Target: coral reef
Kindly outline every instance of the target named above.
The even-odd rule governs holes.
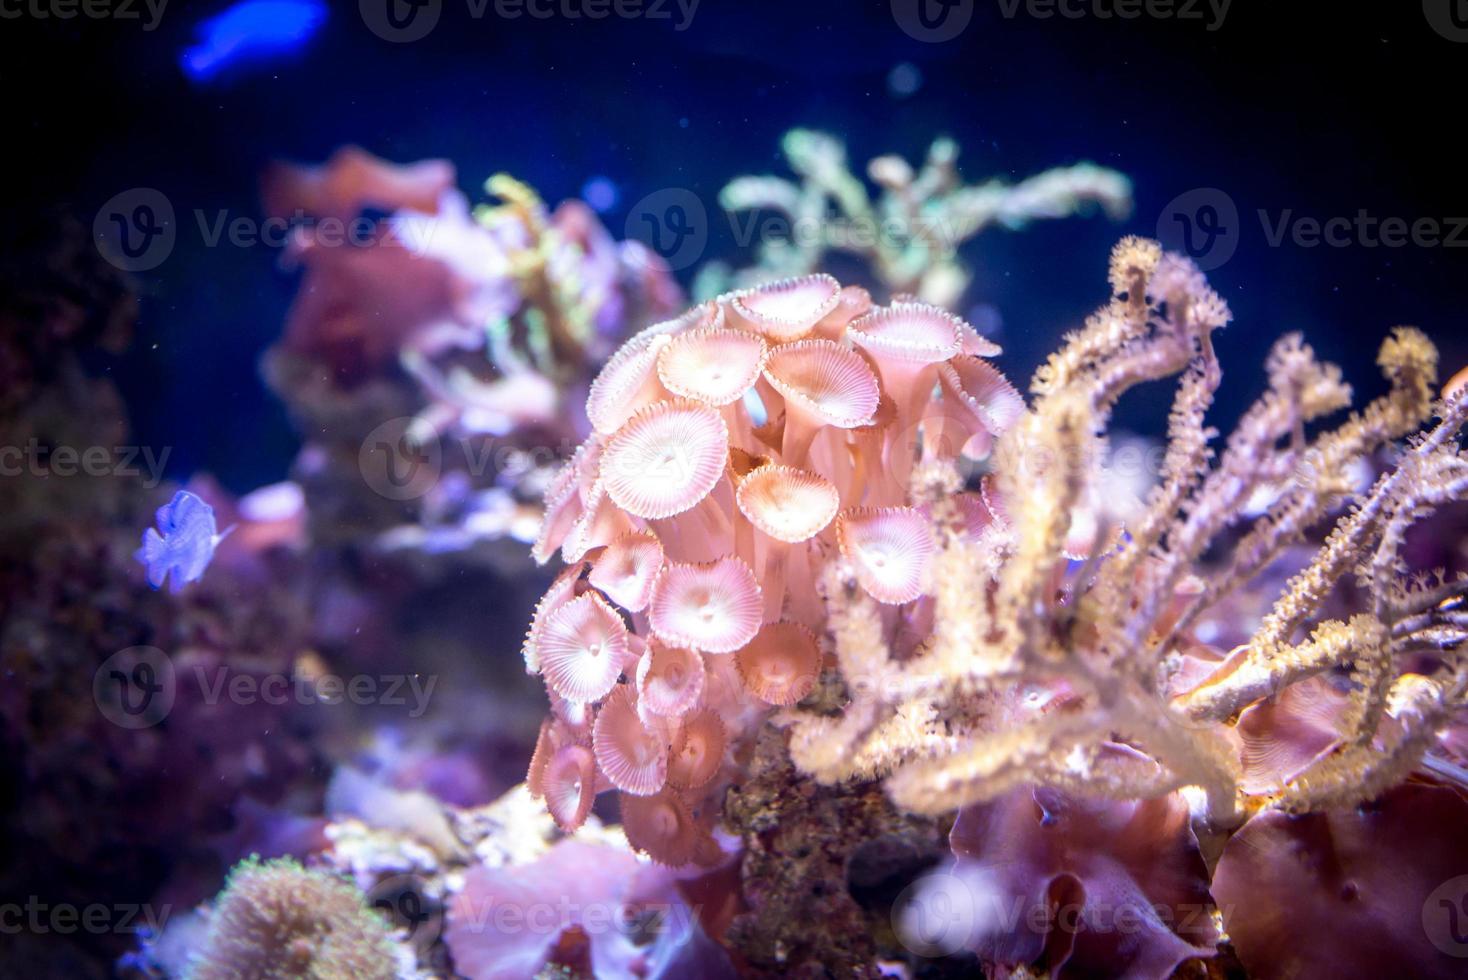
[[[573,831],[602,791],[617,791],[629,842],[670,866],[717,861],[713,832],[722,817],[740,830],[746,847],[744,893],[753,908],[729,934],[754,969],[795,969],[822,956],[870,965],[879,950],[850,938],[857,914],[846,888],[817,903],[837,925],[790,942],[793,889],[827,888],[878,780],[900,811],[957,818],[954,875],[1021,903],[1074,909],[1074,920],[996,934],[973,922],[960,943],[993,967],[1165,977],[1189,958],[1212,955],[1222,935],[1205,873],[1233,834],[1266,835],[1282,813],[1341,812],[1376,799],[1412,774],[1466,788],[1442,735],[1464,706],[1464,579],[1410,568],[1402,555],[1409,528],[1468,489],[1457,439],[1468,397],[1437,398],[1437,352],[1418,330],[1398,327],[1380,349],[1388,392],[1333,427],[1325,419],[1350,405],[1351,389],[1296,336],[1281,339],[1268,358],[1269,387],[1216,454],[1204,416],[1221,379],[1213,338],[1231,315],[1191,263],[1146,240],[1125,239],[1111,258],[1112,299],[1037,372],[1030,406],[984,358],[998,352],[966,324],[934,306],[901,301],[885,307],[819,273],[730,293],[632,338],[592,385],[587,414],[597,430],[551,485],[537,558],[560,550],[568,565],[539,605],[524,648],[527,669],[544,677],[552,705],[527,780],[561,826]],[[1118,500],[1101,473],[1112,406],[1132,386],[1181,374],[1159,478],[1143,501]],[[1233,606],[1263,603],[1234,651],[1214,647],[1194,627]],[[1242,954],[1269,942],[1269,923],[1219,910]],[[773,731],[784,730],[793,767],[779,772]],[[823,856],[786,865],[767,858],[773,839],[780,852]],[[1313,527],[1335,521],[1319,547],[1300,553]],[[1395,457],[1373,483],[1359,478],[1395,446]],[[1391,948],[1416,948],[1421,938],[1396,929]],[[1276,596],[1280,559],[1298,562]],[[1118,909],[1141,928],[1119,929]]]
[[[1062,218],[1101,207],[1112,219],[1121,220],[1131,211],[1131,184],[1121,173],[1088,163],[1056,168],[1010,186],[999,179],[966,185],[957,170],[958,146],[947,137],[933,141],[919,169],[894,154],[877,158],[869,163],[866,174],[882,191],[874,202],[861,178],[852,173],[842,143],[830,134],[798,128],[784,135],[780,149],[799,182],[776,176],[744,176],[729,183],[719,194],[722,208],[752,225],[761,211],[779,220],[781,233],[763,239],[753,266],[736,272],[714,263],[701,270],[699,295],[706,296],[778,279],[829,271],[829,252],[848,254],[864,262],[875,281],[891,295],[908,294],[939,306],[955,307],[973,277],[958,251],[965,243],[990,227],[1019,228],[1035,220]]]

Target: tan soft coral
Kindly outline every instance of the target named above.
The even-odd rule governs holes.
[[[592,386],[588,413],[597,429],[552,486],[538,558],[559,550],[572,567],[558,579],[539,608],[526,645],[526,666],[546,678],[555,711],[544,729],[530,781],[570,830],[585,813],[587,791],[618,790],[629,839],[665,863],[718,859],[711,831],[736,768],[733,759],[771,712],[809,696],[830,654],[827,610],[817,587],[821,570],[837,557],[859,568],[863,586],[887,606],[879,617],[918,638],[928,613],[935,544],[929,516],[910,501],[904,476],[915,465],[953,464],[963,446],[984,452],[1023,406],[1017,393],[973,351],[998,352],[969,326],[941,309],[908,302],[875,308],[866,293],[817,274],[722,297],[632,338]],[[937,405],[947,439],[922,440],[924,420]],[[951,373],[954,394],[934,400],[943,371]],[[595,760],[594,788],[582,776],[587,749]]]
[[[1468,461],[1456,445],[1468,398],[1435,403],[1436,351],[1419,331],[1399,327],[1383,345],[1379,361],[1391,390],[1333,429],[1318,422],[1350,403],[1350,389],[1295,336],[1279,341],[1268,361],[1269,390],[1244,416],[1216,459],[1204,416],[1221,379],[1212,339],[1230,313],[1191,263],[1140,239],[1127,239],[1112,256],[1113,297],[1036,375],[1033,404],[998,441],[979,522],[946,464],[917,470],[912,493],[934,518],[938,539],[932,628],[913,652],[884,618],[859,561],[834,562],[825,571],[838,664],[854,696],[841,717],[796,715],[791,750],[797,764],[823,781],[884,776],[896,802],[918,812],[940,813],[1035,783],[1122,799],[1146,798],[1187,787],[1214,826],[1231,826],[1260,805],[1305,810],[1370,800],[1415,769],[1464,700],[1466,622],[1458,610],[1465,582],[1413,579],[1400,556],[1406,529],[1430,510],[1468,494]],[[1110,409],[1136,384],[1180,374],[1159,481],[1141,513],[1121,515],[1100,491]],[[1257,764],[1261,747],[1234,732],[1240,713],[1295,684],[1324,674],[1334,675],[1343,706],[1322,750],[1272,779],[1243,781],[1240,744]],[[1253,637],[1231,654],[1209,651],[1191,632],[1199,617],[1256,580],[1281,554],[1334,512],[1343,514],[1312,562],[1290,581]],[[1435,412],[1441,421],[1405,444],[1394,467],[1360,494],[1356,475],[1386,448],[1417,431]],[[1345,621],[1328,618],[1323,603],[1354,572],[1359,613]],[[1086,561],[1073,561],[1079,530],[1091,539]],[[1273,502],[1256,518],[1247,505],[1260,497]],[[1117,742],[1141,753],[1110,753]]]

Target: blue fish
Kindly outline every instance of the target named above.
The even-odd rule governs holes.
[[[177,593],[187,584],[201,578],[212,558],[216,547],[234,528],[229,528],[222,534],[216,533],[216,523],[213,509],[195,494],[182,490],[177,492],[170,502],[156,511],[157,528],[147,528],[142,535],[142,546],[134,555],[146,567],[148,581],[152,588],[160,589],[171,574],[170,591]]]
[[[197,42],[182,53],[181,63],[186,73],[196,81],[206,82],[235,66],[251,62],[262,62],[297,50],[314,36],[326,19],[327,7],[323,0],[242,0],[219,14],[200,23],[196,29]]]

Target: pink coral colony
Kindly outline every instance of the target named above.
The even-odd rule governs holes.
[[[617,792],[628,840],[661,863],[718,860],[711,831],[718,798],[736,771],[730,752],[771,713],[811,694],[822,668],[825,610],[816,588],[817,572],[831,556],[844,556],[874,599],[894,607],[915,600],[926,589],[935,550],[929,517],[909,506],[905,486],[921,421],[934,410],[953,437],[932,449],[954,458],[962,446],[987,445],[1023,408],[1017,392],[980,355],[998,351],[967,324],[940,309],[911,301],[875,308],[866,293],[817,274],[724,296],[634,337],[613,357],[591,387],[587,410],[595,431],[551,486],[537,558],[546,561],[557,548],[571,565],[546,592],[525,643],[526,668],[542,675],[556,709],[543,727],[528,783],[565,829],[576,828],[598,790]],[[928,404],[940,382],[952,395]]]

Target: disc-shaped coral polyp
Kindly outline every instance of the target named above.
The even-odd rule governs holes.
[[[854,428],[869,424],[880,400],[879,385],[867,362],[856,352],[832,341],[817,339],[781,345],[772,350],[766,364],[765,375],[780,394],[825,424],[842,428]]]
[[[659,577],[649,609],[650,622],[656,635],[669,644],[685,646],[716,654],[733,652],[748,643],[760,628],[762,609],[762,591],[749,567],[739,558],[730,556],[705,564],[668,562]]]
[[[522,646],[522,653],[527,673],[537,674],[541,671],[538,649],[538,643],[551,616],[575,596],[575,590],[585,565],[578,563],[563,570],[537,604],[529,631]]]
[[[674,716],[687,712],[696,704],[704,689],[705,673],[702,657],[693,650],[652,642],[640,660],[635,673],[640,705],[647,711],[657,715]]]
[[[650,600],[654,583],[663,563],[663,550],[657,536],[646,532],[631,532],[621,536],[607,546],[595,562],[587,580],[614,602],[633,613],[644,609]]]
[[[573,832],[583,824],[590,811],[595,797],[596,769],[592,751],[583,746],[572,744],[558,750],[546,768],[541,781],[541,787],[548,809],[558,826],[566,832]]]
[[[716,712],[705,708],[684,716],[681,727],[671,749],[668,774],[669,785],[681,790],[692,790],[702,788],[712,779],[722,763],[726,741],[725,727]]]
[[[835,309],[840,297],[840,284],[833,278],[823,273],[773,282],[738,293],[732,299],[732,307],[739,319],[775,343],[797,339],[810,332],[824,317]]]
[[[986,358],[1000,356],[1003,352],[1003,347],[981,334],[972,326],[966,322],[961,322],[959,328],[961,352],[965,354]]]
[[[865,590],[881,603],[898,604],[914,600],[924,592],[928,585],[935,547],[929,522],[918,510],[907,507],[857,508],[845,512],[837,518],[837,535],[841,554],[852,563],[858,580]]]
[[[562,558],[569,562],[578,562],[592,549],[604,546],[633,529],[632,521],[607,495],[602,482],[598,479],[585,498],[585,507],[565,537],[562,547]]]
[[[675,394],[716,406],[723,406],[739,400],[759,379],[768,351],[765,341],[756,334],[736,329],[714,328],[695,331],[673,338],[662,350],[658,359],[658,372],[664,386]]]
[[[554,738],[559,739],[553,744],[557,746],[572,741],[589,745],[591,740],[591,730],[595,714],[595,707],[593,703],[569,700],[551,690],[548,694],[552,712],[559,723],[552,733]]]
[[[539,798],[543,796],[544,786],[544,774],[556,750],[556,744],[552,734],[554,722],[550,717],[542,721],[526,776],[526,785],[532,797]]]
[[[755,469],[741,480],[736,495],[737,504],[740,510],[760,531],[777,540],[789,543],[804,541],[819,533],[833,520],[840,506],[840,494],[834,484],[818,474],[788,466],[768,464]]]
[[[640,409],[664,397],[658,378],[657,363],[660,352],[670,339],[665,333],[644,334],[630,340],[614,354],[591,385],[586,405],[587,416],[597,432],[606,435],[613,433]]]
[[[613,785],[625,793],[641,796],[651,795],[663,787],[666,781],[668,758],[668,744],[660,731],[646,726],[640,718],[628,687],[622,685],[609,697],[597,715],[593,731],[593,746],[597,764]]]
[[[544,512],[540,530],[532,547],[532,556],[537,564],[546,564],[562,544],[583,513],[584,507],[579,486],[575,479],[576,469],[568,463],[544,495]]]
[[[647,519],[667,518],[691,509],[707,496],[724,472],[728,457],[727,429],[717,410],[690,400],[670,400],[650,406],[628,420],[609,441],[601,459],[601,474],[608,496],[630,514]]]
[[[815,636],[809,629],[796,623],[780,622],[766,625],[755,638],[736,655],[741,679],[746,689],[765,703],[782,706],[793,705],[808,695],[814,687],[821,666],[821,653]]]
[[[879,360],[907,361],[920,364],[944,361],[959,353],[961,346],[960,328],[962,321],[940,308],[916,303],[900,303],[875,310],[853,321],[847,328],[847,335],[856,345],[865,349]]]
[[[548,619],[537,643],[541,669],[548,684],[554,692],[572,701],[591,702],[605,696],[617,682],[627,650],[628,634],[621,616],[594,591],[566,603]]]
[[[647,854],[657,862],[674,867],[686,864],[692,859],[699,837],[698,830],[686,803],[670,788],[653,795],[620,795],[621,818],[628,842],[634,848]]]
[[[944,397],[953,399],[976,417],[988,432],[998,435],[1008,430],[1017,422],[1025,407],[1022,396],[999,371],[986,361],[970,355],[960,355],[952,359],[939,373]]]

